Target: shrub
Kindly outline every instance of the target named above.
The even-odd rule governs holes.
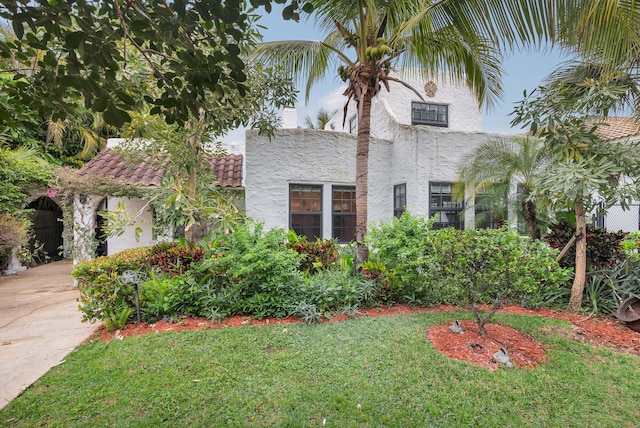
[[[588,269],[595,270],[614,265],[622,260],[624,256],[621,245],[627,235],[624,231],[610,232],[605,228],[597,228],[587,224],[587,263]],[[575,225],[567,221],[563,220],[551,225],[550,231],[544,237],[545,241],[553,248],[562,250],[572,237],[575,232]],[[575,267],[575,245],[573,245],[564,256],[560,263],[564,267]]]
[[[145,321],[155,321],[167,318],[173,318],[179,313],[174,306],[174,301],[172,298],[176,293],[177,280],[175,278],[159,276],[152,273],[149,279],[140,285],[141,301],[141,312]]]
[[[568,270],[560,268],[555,260],[555,251],[550,250],[541,242],[524,239],[513,231],[503,230],[482,229],[474,230],[457,231],[446,240],[441,240],[437,258],[440,268],[440,280],[457,289],[462,301],[470,307],[482,334],[486,334],[484,326],[503,302],[509,299],[521,300],[524,295],[538,295],[541,284],[550,287],[557,287],[568,279],[570,274]],[[477,305],[481,303],[488,303],[492,305],[490,310],[482,312]]]
[[[122,251],[111,256],[99,257],[92,260],[82,261],[73,268],[72,275],[78,282],[80,309],[83,314],[83,320],[92,322],[98,320],[104,321],[111,318],[121,319],[127,308],[135,308],[134,286],[130,284],[125,284],[117,279],[127,270],[138,270],[147,271],[146,266],[150,247],[141,247]]]
[[[530,242],[507,230],[495,230],[461,231],[450,228],[432,230],[433,221],[413,216],[406,212],[400,218],[371,229],[368,239],[371,251],[370,262],[363,266],[363,272],[375,278],[389,289],[389,300],[398,302],[424,304],[458,304],[465,302],[490,303],[510,297],[525,305],[536,306],[543,304],[546,300],[541,290],[548,295],[558,291],[561,285],[570,275],[570,270],[560,269],[555,259],[557,252],[540,242]]]
[[[432,230],[435,219],[426,219],[422,217],[413,216],[406,210],[400,218],[395,218],[389,223],[381,223],[377,226],[371,227],[367,235],[367,243],[371,249],[369,258],[372,263],[379,262],[387,268],[385,273],[378,271],[383,277],[382,281],[388,291],[390,301],[405,303],[427,304],[438,303],[442,300],[446,300],[446,296],[434,296],[433,292],[438,283],[433,275],[432,255],[435,250],[434,245],[434,231]]]
[[[342,312],[344,308],[360,308],[372,306],[376,303],[379,295],[379,287],[376,281],[368,279],[362,274],[353,275],[350,271],[343,271],[337,268],[332,268],[319,272],[315,275],[305,278],[304,283],[299,286],[292,297],[296,307],[306,307],[312,305],[328,316],[332,313]]]
[[[630,232],[620,244],[623,253],[626,258],[629,259],[640,262],[640,231],[633,231],[635,232]]]
[[[151,248],[148,263],[149,267],[171,276],[181,275],[190,269],[192,263],[201,261],[205,253],[203,248],[183,245],[176,242],[158,243]]]
[[[301,256],[300,270],[306,273],[315,273],[319,271],[330,267],[338,260],[339,248],[335,240],[318,239],[314,242],[308,242],[305,237],[298,237],[293,231],[288,234],[290,242],[286,245]]]
[[[4,268],[8,262],[8,257],[12,249],[17,246],[24,246],[28,244],[30,228],[28,221],[20,218],[13,214],[6,212],[0,213],[0,269]]]
[[[286,246],[286,231],[276,228],[263,233],[263,225],[249,223],[236,229],[216,242],[205,257],[201,265],[200,274],[204,273],[202,280],[211,282],[211,290],[234,295],[237,300],[231,309],[260,317],[272,316],[281,317],[289,314],[290,296],[303,279],[298,268],[302,257]]]
[[[583,306],[591,309],[593,314],[602,313],[611,315],[615,314],[622,301],[631,296],[636,296],[640,297],[640,260],[630,258],[613,266],[604,268],[594,271],[588,273],[583,300]]]

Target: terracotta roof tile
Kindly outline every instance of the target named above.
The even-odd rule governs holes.
[[[230,187],[237,188],[242,187],[243,155],[239,154],[228,154],[227,156],[212,159],[212,167],[216,174],[216,179],[218,187]]]
[[[619,140],[637,136],[640,136],[640,123],[636,118],[628,117],[607,117],[601,121],[602,125],[598,127],[596,134],[601,138],[605,140]]]
[[[128,183],[146,186],[157,186],[161,183],[164,169],[161,165],[153,165],[151,157],[147,156],[142,162],[133,165],[121,156],[116,150],[104,149],[82,167],[77,173],[82,176],[90,175],[109,176],[123,180]],[[238,188],[242,187],[243,155],[233,154],[218,158],[214,158],[211,163],[216,175],[216,184],[221,187],[229,187]]]

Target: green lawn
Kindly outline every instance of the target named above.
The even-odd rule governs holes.
[[[297,324],[234,328],[196,332],[157,334],[82,346],[0,412],[0,426],[118,426],[189,426],[266,426],[289,427],[323,426],[340,427],[486,426],[507,427],[529,426],[630,427],[640,424],[640,357],[592,347],[542,332],[570,326],[562,321],[531,316],[499,315],[496,320],[534,335],[548,347],[549,362],[534,369],[502,369],[494,372],[442,356],[431,345],[426,336],[429,325],[469,316],[463,313],[425,314],[372,318],[316,325]]]

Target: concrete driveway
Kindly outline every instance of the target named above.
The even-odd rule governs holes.
[[[61,362],[65,356],[78,346],[96,330],[97,324],[81,323],[81,317],[76,300],[80,293],[73,288],[71,279],[72,261],[60,261],[26,270],[14,276],[0,276],[0,410],[51,368]]]

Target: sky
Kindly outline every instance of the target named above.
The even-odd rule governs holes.
[[[520,128],[512,129],[510,125],[510,115],[516,103],[522,100],[524,89],[528,93],[543,83],[544,79],[554,68],[567,59],[559,52],[547,49],[542,51],[517,52],[510,55],[503,63],[503,95],[502,100],[498,102],[489,110],[483,110],[483,129],[488,132],[504,133],[511,134],[520,133]],[[341,95],[344,90],[344,83],[336,76],[327,79],[314,87],[310,93],[309,102],[305,103],[304,87],[299,87],[300,91],[296,108],[298,119],[298,126],[305,127],[305,117],[309,116],[315,123],[318,110],[322,108],[330,112],[340,109],[344,106],[345,98]],[[302,19],[298,22],[282,20],[280,9],[274,7],[272,12],[263,16],[259,23],[268,29],[260,29],[265,41],[294,40],[322,40],[324,35],[315,28],[313,18],[306,20]],[[225,142],[244,141],[244,129],[231,132],[221,140]]]

